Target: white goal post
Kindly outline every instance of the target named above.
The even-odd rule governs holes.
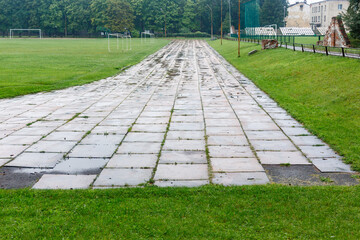
[[[14,36],[14,32],[19,31],[29,31],[27,32],[34,31],[38,31],[39,33],[39,38],[42,39],[42,30],[40,29],[10,29],[10,38],[11,40]]]
[[[149,38],[151,43],[153,43],[155,39],[155,35],[154,34],[149,31],[151,30],[145,30],[145,31],[141,33],[141,43],[145,42],[145,43],[147,42],[147,38]]]
[[[119,50],[119,38],[121,41],[121,50],[123,51],[127,51],[132,50],[132,39],[130,34],[128,33],[123,33],[125,34],[119,33],[109,33],[107,34],[108,38],[108,52],[111,52],[111,47],[110,38],[112,37],[116,37],[117,45],[117,50]]]

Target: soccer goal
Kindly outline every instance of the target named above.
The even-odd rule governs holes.
[[[40,39],[42,39],[42,30],[40,29],[10,29],[10,39],[13,39],[14,37],[14,33],[17,33],[22,36],[24,35],[21,33],[28,33],[26,34],[30,39],[30,37],[35,36],[39,36]],[[31,35],[31,33],[32,33],[35,32],[39,34]]]
[[[132,39],[130,33],[126,32],[128,33],[108,33],[108,51],[111,52],[115,49],[114,44],[112,40],[116,38],[116,50],[120,50],[120,44],[121,46],[121,50],[123,51],[127,51],[132,50]]]
[[[155,41],[155,36],[154,34],[149,31],[151,30],[145,30],[145,31],[141,33],[141,43],[145,43],[149,42],[152,43]]]

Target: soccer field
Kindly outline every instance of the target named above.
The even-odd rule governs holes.
[[[116,39],[111,39],[110,44],[111,48],[111,52],[108,51],[108,39],[41,39],[0,39],[0,98],[5,98],[10,97],[43,91],[49,91],[87,83],[114,75],[119,72],[125,67],[139,62],[147,56],[155,52],[162,47],[166,45],[169,41],[161,39],[157,39],[153,42],[141,43],[141,39],[132,39],[132,51],[123,51],[121,40],[119,43],[119,50],[117,50],[117,44]]]

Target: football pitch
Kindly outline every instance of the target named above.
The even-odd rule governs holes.
[[[155,52],[168,43],[169,41],[161,39],[156,39],[155,41],[141,42],[141,39],[132,39],[131,51],[128,42],[128,47],[119,39],[119,46],[116,39],[110,39],[110,52],[108,51],[108,39],[11,39],[0,39],[0,98],[4,98],[11,97],[44,91],[49,91],[87,83],[115,75],[128,66],[134,65],[139,62],[147,56]]]

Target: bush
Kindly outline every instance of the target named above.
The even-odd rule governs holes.
[[[169,37],[177,37],[194,38],[210,38],[210,34],[202,32],[189,33],[189,32],[187,33],[170,33],[166,35]]]

